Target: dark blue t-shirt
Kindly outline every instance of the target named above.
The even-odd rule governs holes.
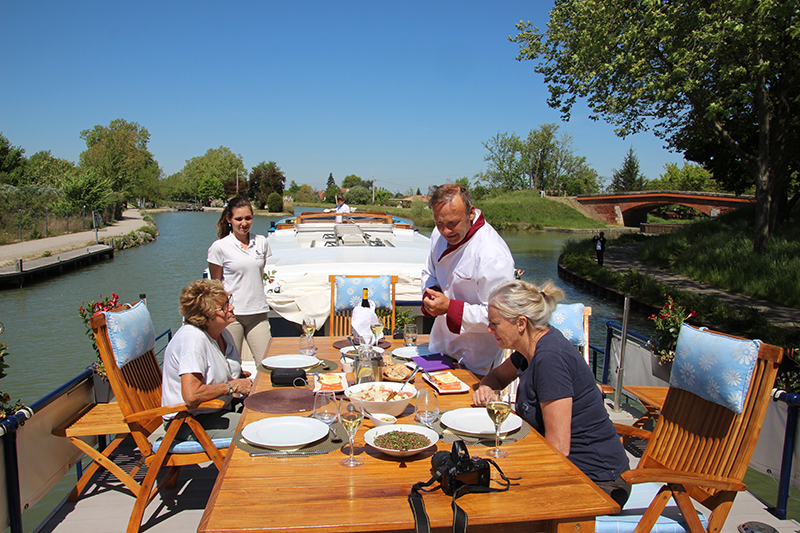
[[[516,403],[516,412],[541,434],[546,435],[539,403],[568,397],[572,397],[572,414],[570,452],[568,458],[593,481],[613,481],[629,466],[628,459],[620,440],[604,406],[601,394],[590,369],[579,352],[557,329],[551,328],[536,344],[535,353],[529,365],[522,354],[516,352],[511,356],[513,364],[517,367],[520,380]]]

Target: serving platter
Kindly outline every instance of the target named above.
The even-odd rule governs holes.
[[[423,373],[423,379],[436,389],[439,394],[458,394],[468,392],[472,389],[467,384],[453,375],[459,387],[458,389],[450,389],[440,388],[438,382],[433,378],[439,375],[444,375],[448,374],[452,375],[451,371],[443,371],[439,372]]]
[[[435,445],[439,439],[438,434],[431,429],[423,426],[407,424],[394,424],[390,425],[376,427],[367,431],[364,436],[365,442],[374,448],[388,455],[396,457],[410,457]],[[417,433],[429,438],[430,444],[421,448],[410,450],[394,450],[381,447],[375,444],[375,437],[393,431],[401,431]]]
[[[317,357],[299,354],[287,354],[285,355],[272,356],[266,358],[261,361],[262,365],[268,368],[274,369],[279,368],[283,369],[288,368],[309,368],[317,365],[321,362]]]
[[[242,431],[242,437],[248,442],[257,446],[283,449],[295,449],[324,438],[328,435],[329,429],[327,425],[314,418],[291,416],[261,419],[245,426]]]
[[[314,392],[318,392],[319,390],[338,392],[343,392],[348,386],[346,375],[346,373],[329,373],[327,374],[319,374],[315,376]]]
[[[453,431],[473,435],[495,435],[495,427],[488,414],[485,408],[460,408],[445,412],[441,416],[441,423]],[[522,424],[522,419],[514,413],[510,413],[508,417],[503,423],[500,428],[500,433],[507,433],[518,430]]]

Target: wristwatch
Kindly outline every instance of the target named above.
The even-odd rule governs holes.
[[[228,388],[228,394],[233,394],[234,392],[234,390],[230,382],[228,381],[226,381],[226,384]]]

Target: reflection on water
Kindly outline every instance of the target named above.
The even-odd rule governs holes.
[[[215,224],[220,214],[212,212],[182,212],[178,213],[157,213],[153,216],[161,234],[155,242],[134,249],[117,252],[114,259],[20,289],[0,291],[0,320],[6,327],[0,339],[9,346],[8,375],[1,383],[0,389],[30,404],[80,372],[92,362],[93,355],[77,310],[83,301],[95,300],[114,291],[126,302],[135,301],[140,293],[146,293],[157,334],[169,327],[175,332],[181,323],[178,307],[178,296],[182,287],[201,276],[206,264],[206,250],[216,237]],[[582,302],[593,307],[590,337],[592,344],[602,348],[607,320],[622,321],[621,305],[599,299],[558,280],[556,262],[563,243],[570,237],[561,233],[505,232],[504,236],[515,258],[516,267],[526,271],[522,279],[536,283],[552,278],[565,292],[567,303]],[[265,234],[276,217],[255,217],[253,232]],[[638,331],[648,330],[645,321],[639,317],[630,327]]]

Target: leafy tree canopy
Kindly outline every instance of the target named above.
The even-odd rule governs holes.
[[[273,161],[266,162],[262,161],[250,171],[248,194],[258,205],[263,206],[267,204],[270,194],[274,192],[282,197],[284,191],[286,178],[277,163]]]
[[[0,183],[6,183],[19,186],[26,161],[24,154],[25,150],[20,147],[12,146],[7,138],[0,133]]]
[[[665,172],[656,179],[649,181],[646,185],[646,189],[651,190],[693,191],[702,192],[716,192],[720,191],[719,185],[715,182],[711,173],[699,165],[691,163],[685,163],[680,169],[676,163],[669,163],[665,165]]]
[[[199,190],[202,179],[206,177],[216,178],[221,183],[231,180],[236,180],[237,172],[240,180],[240,191],[246,190],[241,182],[247,174],[240,154],[235,154],[227,147],[221,146],[216,149],[210,149],[202,156],[195,157],[187,161],[181,172],[181,181],[183,192],[187,198],[192,198],[196,195],[201,198]]]
[[[318,203],[319,199],[315,190],[311,186],[307,184],[303,184],[295,194],[295,200],[299,202],[308,203]]]
[[[362,186],[356,186],[352,188],[344,195],[346,203],[351,205],[358,204],[364,205],[370,203],[372,199],[371,192],[366,188]]]
[[[367,189],[372,189],[372,182],[370,181],[362,180],[359,176],[351,174],[345,177],[342,183],[342,188],[346,188],[363,187]]]
[[[223,199],[225,193],[223,185],[217,177],[206,176],[202,178],[198,191],[198,195],[204,204],[209,205],[215,199]]]
[[[53,157],[50,151],[41,151],[36,153],[29,158],[25,168],[23,182],[27,184],[34,184],[50,186],[58,188],[62,188],[69,174],[75,171],[76,167],[75,164],[67,160]]]
[[[718,158],[737,162],[756,186],[757,208],[754,250],[763,251],[786,198],[791,176],[798,163],[795,147],[800,143],[800,98],[797,91],[800,77],[800,15],[796,2],[775,2],[771,0],[714,0],[707,2],[671,2],[611,0],[558,0],[551,11],[547,31],[542,33],[528,22],[517,23],[518,34],[510,39],[520,45],[519,60],[538,60],[535,70],[543,75],[550,92],[549,104],[567,120],[578,97],[586,100],[594,118],[601,118],[615,125],[618,135],[624,136],[651,128],[673,148],[685,151],[687,157],[703,162]],[[711,168],[718,180],[725,181],[717,168]]]
[[[289,187],[285,191],[291,194],[295,194],[300,188],[300,186],[293,180],[291,180]]]
[[[119,194],[124,201],[140,197],[148,197],[155,193],[156,183],[161,175],[161,170],[147,146],[151,134],[136,122],[128,122],[123,119],[115,119],[107,126],[97,125],[90,130],[83,130],[79,136],[86,141],[87,149],[80,154],[80,167],[85,170],[93,170],[95,174],[108,181],[113,191]]]
[[[332,186],[336,186],[336,183],[333,177],[332,173],[330,173],[328,179],[327,178],[326,188],[330,188]]]
[[[329,185],[326,190],[324,200],[326,203],[330,203],[335,204],[337,196],[341,194],[341,189],[334,183],[333,185]]]
[[[599,188],[597,173],[587,165],[585,157],[574,155],[572,147],[572,137],[567,134],[557,135],[559,128],[556,124],[544,124],[535,130],[531,130],[524,140],[518,134],[499,133],[482,144],[487,150],[484,160],[489,164],[487,170],[476,176],[479,182],[483,182],[494,188],[504,191],[509,191],[529,189],[536,190],[566,190],[572,195],[597,192]]]

